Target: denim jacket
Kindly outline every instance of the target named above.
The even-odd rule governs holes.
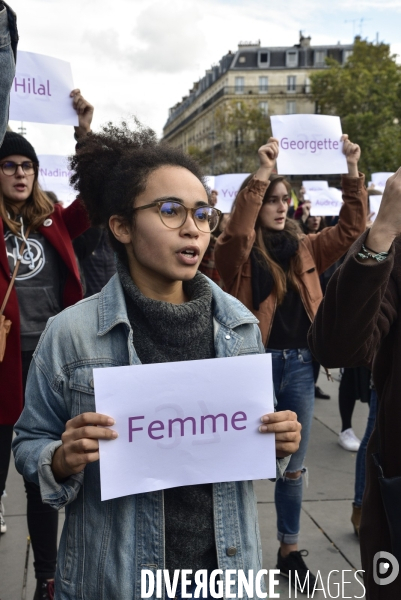
[[[60,439],[68,420],[81,413],[95,410],[93,368],[141,364],[132,342],[132,330],[128,319],[123,292],[119,278],[116,274],[99,294],[82,301],[50,319],[35,352],[29,375],[25,408],[15,428],[17,434],[13,444],[17,469],[26,479],[40,484],[43,501],[58,509],[66,507],[66,518],[59,549],[56,583],[56,600],[113,600],[136,600],[140,598],[141,569],[164,569],[164,532],[163,491],[133,495],[102,502],[100,498],[99,462],[88,464],[84,471],[60,483],[55,482],[51,469],[52,456],[61,443]],[[262,568],[261,549],[256,502],[251,481],[213,484],[214,524],[219,569],[250,570],[257,571]],[[257,320],[241,303],[210,281],[212,289],[216,357],[227,357],[264,352]],[[288,460],[277,461],[280,473]]]

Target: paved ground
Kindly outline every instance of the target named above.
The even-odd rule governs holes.
[[[348,598],[363,597],[361,585],[355,581],[354,572],[360,568],[359,543],[353,532],[350,520],[352,506],[355,463],[355,454],[344,450],[336,443],[340,422],[338,411],[338,382],[328,383],[322,374],[318,383],[333,397],[330,401],[317,400],[313,427],[307,460],[309,471],[309,487],[305,490],[301,522],[301,534],[300,547],[310,550],[307,564],[315,573],[320,572],[324,589],[313,596],[318,600],[331,597]],[[5,501],[8,532],[0,538],[0,600],[20,600],[23,582],[27,534],[25,496],[21,479],[12,464],[6,490],[8,495]],[[275,512],[273,500],[274,484],[263,481],[256,484],[265,569],[275,568],[278,543],[275,538]],[[363,434],[368,414],[367,406],[357,402],[353,420],[354,430],[360,438]],[[35,586],[31,552],[29,561],[26,600],[32,600]],[[294,591],[289,589],[288,582],[280,577],[280,584],[275,590],[281,599],[294,598]],[[334,570],[330,578],[330,589],[328,589],[328,574]],[[64,519],[60,513],[60,526]]]

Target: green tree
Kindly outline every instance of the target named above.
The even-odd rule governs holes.
[[[271,134],[270,119],[260,108],[258,101],[244,101],[232,100],[215,109],[214,118],[214,140],[214,151],[210,148],[206,151],[201,151],[195,146],[191,146],[187,152],[197,159],[204,168],[214,174],[244,172],[251,172],[257,169],[258,161],[257,149],[265,143]]]
[[[311,75],[312,93],[317,104],[318,110],[321,114],[335,114],[341,117],[343,131],[348,134],[351,140],[361,146],[362,153],[360,169],[368,175],[373,172],[397,170],[401,163],[401,68],[396,62],[396,56],[391,54],[389,45],[383,43],[375,44],[356,38],[352,54],[343,67],[333,59],[325,59],[329,69]]]

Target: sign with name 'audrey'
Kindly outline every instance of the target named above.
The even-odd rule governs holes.
[[[342,131],[339,117],[322,115],[298,115],[291,115],[271,116],[272,135],[279,140],[279,154],[277,160],[277,169],[279,174],[296,175],[314,175],[348,173],[346,158],[342,152],[343,145],[341,141]]]
[[[73,108],[73,103],[70,93],[74,87],[70,63],[65,61],[44,55],[28,52],[18,51],[18,58],[15,77],[13,83],[10,96],[10,119],[20,121],[78,126],[78,117],[76,112]]]
[[[274,434],[261,434],[258,429],[262,415],[273,412],[273,390],[270,354],[257,355],[94,369],[96,412],[111,416],[116,422],[112,429],[118,431],[119,437],[111,441],[100,441],[101,500],[106,500],[123,496],[186,485],[271,478],[276,477],[275,444]]]
[[[310,216],[335,216],[339,215],[343,203],[342,196],[342,192],[336,188],[326,188],[328,189],[317,191],[309,191],[308,195],[311,203]]]

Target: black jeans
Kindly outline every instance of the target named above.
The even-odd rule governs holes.
[[[58,511],[42,502],[39,486],[24,479],[24,483],[27,497],[27,516],[28,528],[33,550],[35,575],[37,579],[54,579],[56,569],[57,551]],[[0,495],[4,491],[10,458],[13,426],[0,425]],[[22,352],[22,364],[23,388],[25,392],[27,376],[33,352]]]

